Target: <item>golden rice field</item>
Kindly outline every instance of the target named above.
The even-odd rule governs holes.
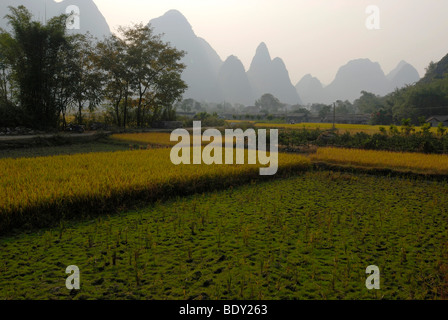
[[[383,151],[364,150],[358,149],[334,148],[319,148],[316,153],[311,156],[312,161],[322,162],[336,164],[360,166],[366,167],[383,168],[402,171],[412,171],[417,173],[447,175],[448,173],[448,155],[427,154],[415,153],[407,153]]]
[[[259,165],[173,165],[170,159],[171,148],[81,154],[32,158],[1,159],[0,186],[0,233],[25,224],[33,226],[44,226],[65,218],[80,217],[113,211],[122,206],[134,205],[136,201],[151,201],[164,198],[229,187],[254,180],[259,178]],[[292,171],[306,170],[310,165],[310,160],[298,155],[288,154],[279,154],[279,174],[288,174]]]
[[[153,145],[158,145],[173,146],[178,142],[174,141],[170,141],[170,133],[160,132],[151,132],[147,133],[131,133],[115,134],[111,136],[114,139],[122,141],[133,142],[148,144]]]
[[[309,123],[287,124],[279,124],[261,123],[257,123],[256,126],[258,127],[275,128],[298,129],[314,129],[318,128],[324,130],[333,128],[333,123]],[[361,132],[370,133],[370,134],[375,133],[380,133],[379,129],[381,126],[364,125],[350,124],[336,124],[336,128],[341,131],[347,131],[351,133]]]
[[[255,123],[255,127],[272,128],[299,129],[318,129],[325,130],[333,128],[333,123],[309,123],[287,124],[265,123]],[[335,124],[336,128],[341,132],[345,132],[347,131],[351,133],[363,132],[369,134],[380,133],[380,127],[384,127],[389,132],[389,126],[379,125],[373,125],[351,124]],[[436,127],[431,128],[431,132],[436,133],[437,131]],[[401,130],[401,126],[396,126],[399,131]],[[421,130],[416,126],[416,132]]]
[[[273,128],[296,129],[316,129],[326,130],[334,128],[332,123],[299,123],[295,124],[279,123],[267,123],[254,121],[236,120],[227,120],[227,122],[232,123],[239,123],[243,122],[255,124],[255,127],[266,128]],[[343,133],[347,131],[351,133],[363,132],[369,134],[380,133],[380,128],[383,127],[388,131],[390,126],[386,125],[373,125],[351,124],[336,124],[336,129]],[[430,131],[437,134],[437,128],[433,127]],[[401,126],[397,126],[397,130],[401,131]],[[420,127],[416,127],[416,132],[420,131]]]
[[[141,143],[153,145],[170,146],[177,144],[177,141],[170,141],[170,133],[154,132],[148,133],[132,133],[116,134],[112,135],[112,138],[122,141]],[[260,128],[299,129],[316,129],[327,130],[332,128],[332,123],[304,123],[292,124],[270,123],[265,123],[252,121],[234,120],[227,120],[228,123],[253,123],[255,127]],[[370,134],[380,133],[380,128],[383,127],[389,132],[389,126],[373,125],[347,124],[335,124],[340,133],[349,132],[353,134],[359,132]],[[437,128],[434,127],[430,129],[432,133],[437,133]],[[421,128],[415,127],[416,131],[419,132]],[[401,126],[397,126],[397,130],[401,131]],[[203,144],[207,144],[209,142],[203,142]]]
[[[238,123],[245,122],[254,124],[256,127],[269,128],[274,128],[297,129],[316,129],[318,128],[324,130],[331,129],[334,125],[331,123],[299,123],[295,124],[281,123],[274,123],[254,121],[236,120],[227,120],[227,122],[232,123]],[[376,133],[380,132],[379,128],[382,127],[381,125],[373,125],[351,124],[336,124],[336,128],[342,131],[348,131],[352,133],[359,132],[372,133]],[[384,126],[388,130],[388,126]],[[397,128],[400,130],[400,127]]]
[[[131,143],[147,144],[153,146],[173,146],[178,144],[178,141],[170,141],[171,133],[159,132],[148,132],[146,133],[135,133],[115,134],[110,137],[116,140],[125,141]],[[224,142],[232,138],[227,138],[223,136],[220,141]],[[207,141],[201,141],[201,145],[207,145],[211,142]],[[213,140],[212,143],[219,143],[219,140]],[[192,143],[192,137],[194,136],[190,135],[190,143]]]

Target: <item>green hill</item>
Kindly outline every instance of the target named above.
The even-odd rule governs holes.
[[[437,79],[443,79],[448,72],[448,55],[447,53],[440,61],[436,63],[431,62],[427,69],[425,76],[418,82],[420,83],[429,83]]]

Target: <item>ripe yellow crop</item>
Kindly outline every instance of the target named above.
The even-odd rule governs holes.
[[[316,154],[312,155],[311,159],[315,161],[346,165],[363,166],[379,168],[386,168],[396,170],[410,170],[418,173],[435,174],[448,174],[448,155],[425,154],[417,153],[407,153],[383,151],[364,150],[358,149],[330,148],[319,148]]]
[[[115,134],[110,137],[117,140],[126,141],[130,143],[136,143],[153,145],[160,146],[172,146],[176,145],[179,141],[170,141],[171,133],[151,132],[146,133],[133,133]],[[221,141],[224,147],[226,139],[222,136]],[[207,145],[211,142],[207,141],[202,141],[201,144],[203,145]],[[190,135],[190,142],[192,143],[193,139],[193,135]],[[218,143],[219,141],[213,140],[214,143]]]
[[[149,133],[133,133],[115,134],[111,136],[114,139],[125,141],[133,142],[142,143],[153,145],[160,145],[173,146],[177,143],[170,141],[170,133],[158,132],[151,132]]]
[[[311,130],[318,128],[322,130],[328,130],[333,127],[333,123],[308,123],[286,124],[264,123],[255,123],[255,127],[266,128],[273,128],[296,129],[303,129],[303,128]],[[389,126],[383,125],[373,125],[351,124],[336,124],[335,126],[339,133],[349,132],[352,134],[359,132],[370,134],[380,133],[380,128],[384,127],[388,133],[389,129]],[[433,127],[430,131],[434,133],[437,133],[437,128]],[[401,131],[402,126],[397,126],[397,130]],[[420,127],[416,127],[416,132],[420,131]]]
[[[182,195],[236,185],[259,178],[259,165],[173,165],[170,160],[170,149],[159,149],[115,152],[111,153],[95,153],[31,158],[9,159],[1,159],[0,186],[0,234],[8,229],[28,223],[35,226],[44,226],[63,218],[91,215],[111,211],[123,205],[132,205],[137,201],[151,201],[172,196]],[[303,170],[309,167],[310,161],[302,156],[287,154],[279,154],[279,174],[297,170]]]

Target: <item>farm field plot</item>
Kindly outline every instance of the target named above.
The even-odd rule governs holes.
[[[61,219],[76,218],[113,211],[122,206],[134,206],[137,201],[151,202],[158,199],[235,186],[259,178],[259,169],[262,165],[174,165],[170,159],[170,149],[145,150],[106,152],[32,158],[9,159],[0,159],[1,170],[0,175],[0,233],[8,231],[14,227],[20,227],[25,224],[38,227],[54,223]],[[301,156],[289,154],[279,154],[279,175],[286,174],[292,171],[303,171],[309,169],[310,160]]]
[[[287,124],[265,123],[259,122],[255,122],[255,127],[266,128],[274,128],[297,129],[318,129],[325,130],[332,129],[333,125],[332,123],[307,123]],[[387,131],[390,126],[382,125],[371,125],[349,124],[336,124],[336,129],[342,133],[349,132],[353,134],[358,132],[362,132],[370,134],[380,133],[380,127],[384,127]],[[437,128],[431,128],[430,131],[434,133],[437,133]],[[401,131],[401,126],[397,126],[397,130]],[[418,126],[415,130],[419,131]]]
[[[332,123],[298,123],[294,124],[284,123],[266,122],[258,121],[234,120],[226,120],[227,122],[232,123],[239,123],[243,122],[252,123],[255,127],[266,128],[274,128],[297,129],[316,129],[326,130],[334,128]],[[349,131],[350,133],[363,132],[371,134],[380,132],[379,128],[382,127],[381,125],[372,125],[350,124],[336,124],[336,128],[342,132]],[[400,130],[400,125],[396,127]],[[382,126],[387,127],[388,126]]]
[[[74,144],[58,146],[44,147],[19,148],[0,150],[0,158],[23,158],[42,157],[56,155],[68,155],[82,153],[107,152],[122,151],[129,150],[129,144],[109,139],[103,139],[103,140],[94,142],[86,143]]]
[[[148,132],[146,133],[132,133],[116,134],[112,135],[111,139],[119,141],[132,143],[145,144],[152,146],[171,147],[179,143],[176,141],[170,141],[171,133],[159,132]],[[221,137],[221,140],[213,140],[212,143],[219,143],[224,144],[227,140],[234,141],[230,139],[231,138]],[[207,145],[211,142],[207,141],[201,141],[201,145]],[[193,135],[190,135],[190,143],[193,143]],[[203,138],[201,135],[201,139]]]
[[[448,175],[448,155],[425,154],[419,153],[409,153],[382,151],[356,149],[336,148],[318,148],[316,153],[310,156],[313,162],[324,162],[334,164],[338,164],[346,166],[352,166],[369,167],[394,170],[395,171],[409,171],[422,174],[443,175]]]
[[[323,171],[306,173],[297,177],[243,186],[224,191],[196,195],[156,204],[148,208],[83,222],[67,223],[53,229],[43,229],[35,233],[0,238],[0,299],[365,299],[439,299],[448,297],[448,189],[445,183],[338,173]],[[81,290],[71,292],[65,288],[65,267],[76,264],[81,271]],[[381,290],[367,290],[365,268],[376,264],[381,270]]]
[[[333,128],[333,123],[308,123],[286,124],[279,124],[261,123],[257,123],[256,126],[261,127],[272,127],[294,129],[314,129],[318,128],[324,130]],[[366,125],[346,124],[336,124],[336,129],[344,131],[348,131],[352,133],[358,132],[375,133],[379,133],[379,126]]]
[[[150,132],[146,133],[129,133],[115,134],[111,136],[112,139],[130,143],[135,142],[145,144],[154,145],[169,146],[173,146],[178,143],[175,141],[170,141],[170,133],[160,132]]]

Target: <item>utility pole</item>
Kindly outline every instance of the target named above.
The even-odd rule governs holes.
[[[333,131],[335,128],[335,103],[333,103]]]

